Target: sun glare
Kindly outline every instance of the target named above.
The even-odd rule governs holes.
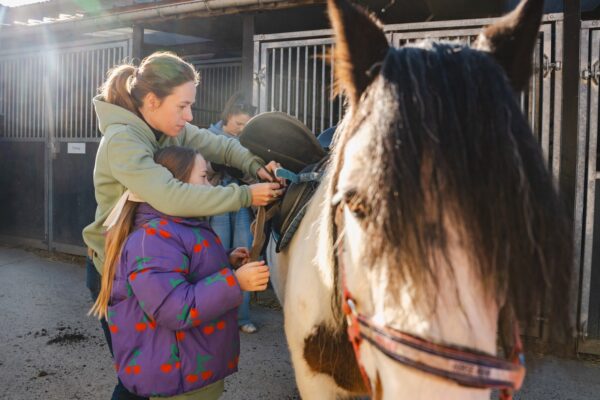
[[[11,7],[16,7],[18,6],[30,4],[37,3],[44,1],[45,0],[0,0],[0,5]]]

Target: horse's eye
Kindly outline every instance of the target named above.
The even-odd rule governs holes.
[[[369,213],[368,208],[363,200],[359,194],[356,191],[352,190],[344,193],[344,202],[353,215],[358,219],[362,219],[366,218]]]

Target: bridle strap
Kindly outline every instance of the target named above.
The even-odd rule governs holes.
[[[360,326],[361,337],[369,342],[388,357],[403,364],[431,374],[451,380],[462,386],[469,387],[517,390],[521,385],[524,377],[525,369],[523,365],[500,359],[494,356],[455,346],[434,343],[406,333],[385,327],[377,326],[359,314],[357,318]]]
[[[511,354],[507,360],[475,350],[432,342],[398,330],[373,323],[371,319],[359,313],[346,282],[346,276],[343,260],[343,240],[339,234],[344,228],[342,198],[338,194],[334,201],[334,231],[337,242],[335,261],[339,270],[342,286],[342,311],[346,317],[349,339],[353,347],[359,369],[368,391],[372,395],[372,385],[360,359],[360,346],[364,339],[388,357],[401,364],[435,376],[450,380],[464,387],[500,389],[500,400],[512,400],[513,392],[520,389],[525,375],[524,359],[518,324],[513,322],[513,335],[514,345]]]
[[[338,253],[336,258],[339,265],[342,284],[342,291],[343,295],[342,310],[346,317],[348,338],[352,345],[359,370],[366,388],[370,396],[372,395],[372,388],[370,380],[362,363],[360,357],[360,346],[362,343],[363,338],[359,322],[357,317],[358,315],[352,299],[346,285],[345,271],[341,262],[340,254],[343,250],[343,241],[339,241],[337,249]]]

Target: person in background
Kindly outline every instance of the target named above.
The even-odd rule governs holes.
[[[252,241],[252,234],[250,228],[252,217],[252,210],[248,208],[241,208],[236,211],[220,214],[210,218],[210,225],[220,237],[225,248],[251,247]],[[220,121],[210,126],[209,130],[217,136],[231,138],[237,140],[247,122],[255,114],[255,107],[248,103],[240,91],[232,95],[225,104]],[[247,178],[239,171],[213,164],[212,168],[216,172],[211,182],[223,186],[227,186],[233,183],[240,185]],[[245,333],[255,333],[257,328],[250,318],[250,294],[245,291],[243,302],[239,309],[238,321],[239,329]]]

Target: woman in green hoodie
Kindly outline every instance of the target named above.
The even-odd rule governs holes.
[[[243,207],[267,205],[281,195],[282,190],[279,183],[272,182],[241,186],[235,184],[213,187],[187,184],[178,180],[164,167],[154,162],[154,153],[161,148],[174,145],[193,148],[201,153],[205,159],[214,163],[231,166],[259,179],[271,181],[270,171],[274,170],[276,163],[272,162],[265,166],[264,161],[253,155],[235,140],[213,134],[190,124],[199,76],[193,66],[172,53],[157,52],[144,59],[138,68],[125,63],[112,69],[94,102],[100,130],[103,135],[97,152],[94,173],[94,183],[97,208],[94,221],[83,230],[83,238],[90,250],[87,265],[87,285],[95,300],[100,288],[100,277],[104,261],[105,229],[103,225],[108,215],[127,188],[163,214],[184,217],[205,217],[238,210]],[[141,399],[126,390],[119,381],[111,399]],[[102,326],[111,349],[110,335],[106,321],[102,320]]]

